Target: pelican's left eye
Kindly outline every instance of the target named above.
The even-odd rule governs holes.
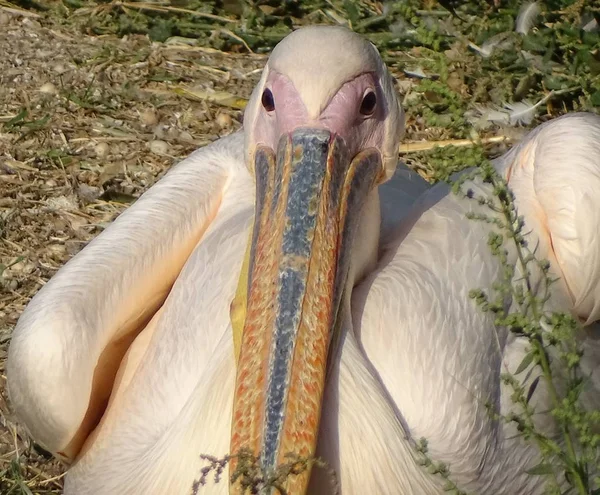
[[[372,90],[369,90],[364,96],[361,104],[360,111],[362,115],[368,116],[373,114],[375,110],[377,102],[377,98],[375,94]]]

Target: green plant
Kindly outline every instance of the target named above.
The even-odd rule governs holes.
[[[278,491],[280,495],[288,495],[283,485],[290,476],[297,476],[314,467],[325,470],[329,476],[331,484],[331,495],[340,495],[340,490],[335,471],[323,460],[319,458],[305,458],[288,455],[290,461],[280,465],[273,471],[264,470],[259,457],[254,455],[245,448],[236,454],[218,458],[208,455],[201,455],[200,458],[210,463],[201,470],[201,477],[193,484],[192,495],[197,495],[200,487],[206,484],[207,475],[214,473],[214,483],[222,482],[222,474],[225,467],[233,459],[237,460],[236,468],[230,475],[230,483],[238,483],[244,493],[257,494],[263,493],[267,489],[272,488]]]
[[[547,487],[549,493],[565,493],[562,478],[572,491],[580,495],[600,493],[600,479],[597,471],[600,464],[600,411],[586,409],[581,398],[586,379],[580,366],[583,350],[577,338],[580,326],[572,314],[553,310],[547,306],[555,279],[551,278],[549,261],[538,259],[527,241],[526,227],[523,217],[518,214],[513,193],[489,161],[485,161],[477,169],[460,177],[453,185],[453,192],[489,208],[490,213],[470,213],[470,220],[484,222],[492,227],[488,241],[489,246],[504,268],[502,277],[491,289],[473,289],[469,295],[483,310],[494,314],[496,324],[527,340],[529,349],[514,374],[504,373],[501,377],[503,383],[512,389],[513,412],[503,415],[488,404],[490,412],[497,420],[515,424],[520,435],[537,446],[542,460],[538,465],[528,467],[527,472],[533,476],[548,476]],[[539,430],[533,418],[538,412],[530,402],[540,382],[540,377],[549,393],[552,405],[550,413],[555,420],[560,432],[559,439]],[[492,189],[490,195],[482,194],[464,186],[474,180],[479,180]],[[541,373],[526,386],[521,378],[525,372],[531,373],[533,367]],[[507,310],[505,302],[507,295],[514,303],[514,310]],[[509,260],[509,250],[516,252],[516,265]]]

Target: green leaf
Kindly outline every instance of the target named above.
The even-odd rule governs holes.
[[[350,21],[353,25],[357,23],[360,17],[360,13],[357,7],[354,2],[346,0],[343,5],[348,15],[348,17]]]
[[[528,404],[539,383],[540,379],[538,375],[531,384],[528,391],[526,399],[526,401]]]
[[[94,107],[92,104],[85,102],[78,96],[74,94],[69,94],[66,99],[77,105],[83,108],[89,109],[93,109]]]
[[[49,121],[50,119],[50,115],[47,115],[42,118],[29,122],[24,122],[23,121],[22,126],[27,128],[28,130],[33,131],[38,130],[44,128]]]
[[[153,26],[149,29],[148,34],[149,38],[153,41],[163,42],[174,34],[174,22],[171,20],[165,20],[158,18]]]
[[[23,109],[14,117],[4,124],[4,127],[8,130],[9,130],[13,128],[19,124],[23,122],[28,113],[27,109]]]
[[[530,350],[524,357],[518,367],[514,374],[517,375],[521,373],[533,362],[534,358],[534,351]]]
[[[33,493],[23,480],[19,480],[18,485],[19,483],[19,488],[21,489],[21,493],[24,495],[33,495]]]
[[[543,462],[527,470],[526,471],[527,474],[534,475],[548,475],[553,473],[554,471],[552,464],[544,463]]]
[[[530,74],[526,74],[526,75],[522,77],[519,81],[515,90],[515,98],[523,98],[531,88],[535,82],[535,78]]]
[[[545,87],[549,90],[560,90],[568,86],[568,82],[562,77],[554,75],[546,75],[544,78],[544,83]]]
[[[528,51],[540,53],[545,53],[548,45],[548,40],[539,34],[533,33],[528,35],[523,38],[523,50]]]

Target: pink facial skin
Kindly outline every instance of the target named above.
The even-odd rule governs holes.
[[[293,84],[286,76],[276,72],[270,72],[264,88],[272,91],[275,106],[274,110],[268,111],[261,104],[255,128],[255,144],[268,146],[276,151],[278,141],[282,135],[301,127],[308,128],[325,129],[343,138],[348,146],[352,156],[368,148],[382,149],[384,134],[384,120],[387,114],[383,92],[374,74],[365,73],[345,83],[327,104],[316,118],[311,118],[303,101]],[[374,111],[369,115],[363,115],[360,110],[363,99],[370,91],[376,94],[376,103]]]

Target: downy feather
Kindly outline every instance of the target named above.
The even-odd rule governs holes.
[[[549,99],[553,93],[552,92],[534,104],[526,100],[514,103],[504,103],[502,108],[493,105],[488,107],[478,105],[472,110],[465,114],[468,120],[477,127],[481,128],[485,128],[488,123],[495,123],[501,125],[508,125],[512,126],[523,125],[530,125],[537,114],[537,109]]]
[[[518,14],[516,21],[516,32],[525,35],[529,32],[535,23],[538,17],[541,12],[538,2],[526,2],[521,8]]]

